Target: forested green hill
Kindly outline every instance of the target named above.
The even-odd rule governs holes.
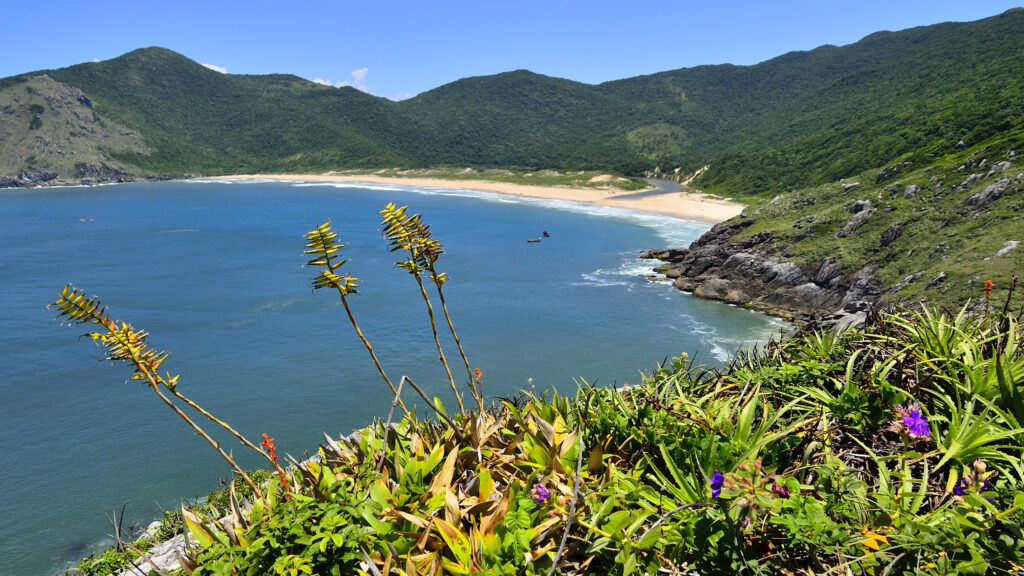
[[[884,165],[904,156],[916,161],[928,154],[948,154],[961,139],[969,146],[1005,131],[1017,130],[1024,115],[1024,10],[1016,9],[985,20],[876,33],[852,45],[786,54],[754,66],[703,66],[591,85],[539,75],[523,70],[460,80],[397,103],[352,89],[323,86],[289,75],[248,76],[219,74],[164,48],[145,48],[111,60],[37,72],[0,80],[0,93],[17,96],[28,78],[43,75],[81,90],[91,100],[94,113],[141,135],[146,149],[110,153],[110,157],[140,175],[172,176],[261,171],[295,171],[404,166],[515,166],[564,169],[601,168],[636,175],[653,170],[688,172],[710,164],[698,186],[725,195],[764,195],[830,182]],[[11,132],[28,133],[31,114],[0,116]],[[67,172],[57,159],[47,165],[36,153],[36,168]],[[29,154],[7,151],[12,158],[27,158]]]

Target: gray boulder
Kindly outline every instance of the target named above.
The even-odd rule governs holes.
[[[898,224],[895,224],[881,233],[881,244],[884,248],[896,240],[902,235],[902,231]]]
[[[812,278],[813,283],[819,286],[826,286],[841,275],[841,267],[836,263],[828,259],[824,259],[819,268]]]
[[[1001,257],[1006,255],[1012,250],[1019,246],[1019,241],[1006,241],[1003,247],[995,253],[994,257]]]
[[[875,210],[867,209],[856,213],[848,221],[841,230],[836,233],[835,238],[845,238],[851,236],[860,228],[863,223]]]
[[[1007,178],[998,180],[994,183],[987,186],[980,191],[965,200],[963,205],[979,208],[984,206],[999,198],[1004,193],[1012,181]]]
[[[858,200],[853,203],[849,209],[850,212],[854,213],[858,213],[871,208],[872,204],[870,200]]]
[[[934,288],[938,286],[947,280],[947,276],[944,272],[940,272],[937,276],[932,279],[925,287],[926,291],[927,290]]]
[[[1004,171],[1010,168],[1013,165],[1008,161],[1002,161],[993,165],[990,169],[986,176],[991,176],[996,173]]]
[[[973,173],[966,178],[962,183],[954,188],[954,190],[959,191],[965,190],[981,178],[981,174]]]

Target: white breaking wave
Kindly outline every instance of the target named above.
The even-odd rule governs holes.
[[[338,189],[366,189],[376,191],[408,191],[407,187],[382,184],[363,183],[342,181],[304,182],[298,182],[290,181],[293,186],[298,187],[330,187]]]
[[[619,267],[615,268],[599,269],[592,272],[581,274],[582,280],[572,284],[579,286],[627,286],[630,290],[639,283],[641,277],[653,275],[650,261],[636,258],[635,252],[622,253],[623,260]],[[672,287],[667,282],[665,286]]]

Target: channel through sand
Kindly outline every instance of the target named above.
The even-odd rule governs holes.
[[[724,221],[741,213],[745,205],[697,193],[670,191],[659,194],[652,188],[640,192],[578,187],[525,185],[484,180],[454,180],[435,178],[424,178],[386,177],[371,175],[339,175],[331,173],[318,174],[258,174],[221,176],[204,178],[210,180],[237,180],[264,179],[290,181],[313,181],[326,182],[337,181],[406,186],[449,188],[476,190],[525,197],[560,200],[614,207],[712,223]]]

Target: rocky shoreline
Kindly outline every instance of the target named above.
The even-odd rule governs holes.
[[[70,178],[61,178],[57,172],[47,171],[22,171],[14,176],[0,175],[0,189],[7,188],[25,188],[71,186],[84,186],[115,183],[123,183],[166,180],[169,178],[151,176],[141,177],[114,169],[105,170],[100,167],[93,170],[85,169],[80,177]],[[87,168],[95,168],[91,166]]]
[[[877,267],[869,266],[851,273],[843,273],[839,264],[827,259],[816,265],[801,264],[781,258],[775,253],[771,238],[763,238],[759,235],[741,241],[734,238],[737,232],[754,223],[749,218],[741,217],[717,224],[688,247],[644,251],[639,257],[665,262],[653,270],[671,280],[675,288],[702,298],[721,301],[782,318],[792,322],[801,330],[823,327],[841,328],[862,323],[881,296],[883,286],[874,276]]]

